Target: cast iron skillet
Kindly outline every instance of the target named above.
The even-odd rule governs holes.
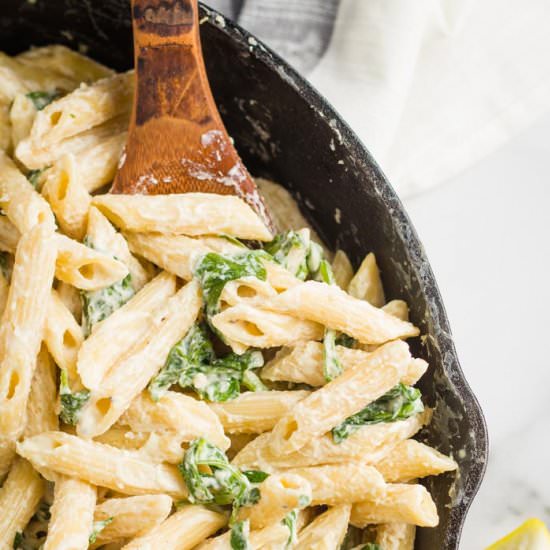
[[[376,252],[388,298],[404,298],[411,307],[411,318],[426,336],[413,344],[413,351],[430,362],[430,371],[419,384],[428,403],[436,408],[433,421],[420,437],[445,453],[452,453],[460,467],[459,473],[430,478],[425,483],[439,505],[440,525],[433,529],[418,529],[416,550],[457,549],[466,513],[482,479],[487,457],[488,440],[482,412],[462,373],[453,343],[450,328],[435,280],[417,235],[400,202],[378,166],[358,139],[326,101],[292,69],[258,40],[214,11],[203,7],[201,33],[209,77],[217,103],[225,123],[250,171],[282,183],[295,195],[306,215],[329,246],[344,248],[356,266],[368,251]],[[132,39],[128,0],[15,0],[3,0],[0,16],[0,50],[16,53],[34,45],[61,43],[83,50],[96,59],[119,70],[128,69],[132,63]]]

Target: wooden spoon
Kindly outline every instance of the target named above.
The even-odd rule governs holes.
[[[216,107],[207,78],[200,43],[197,0],[132,0],[136,88],[127,144],[110,192],[117,193],[162,194],[196,192],[235,194],[243,198],[262,218],[270,228],[272,223],[254,182],[233,146]]]

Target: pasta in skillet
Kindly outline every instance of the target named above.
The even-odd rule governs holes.
[[[0,502],[0,548],[60,550],[109,549],[322,549],[413,550],[416,526],[433,527],[439,522],[435,502],[417,479],[456,470],[455,461],[412,437],[432,418],[415,385],[429,367],[423,359],[413,357],[406,339],[419,336],[419,330],[408,318],[408,305],[400,300],[387,301],[375,255],[368,254],[356,272],[342,249],[333,256],[322,247],[285,190],[263,179],[257,182],[282,232],[273,236],[248,205],[235,196],[195,193],[165,196],[123,196],[97,192],[112,180],[125,140],[133,92],[132,73],[118,74],[60,45],[30,50],[14,57],[0,55],[0,108],[9,115],[0,120]]]

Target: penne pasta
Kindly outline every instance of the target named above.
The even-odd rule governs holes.
[[[408,482],[414,479],[429,476],[438,475],[445,472],[456,470],[458,466],[454,460],[440,453],[436,450],[420,442],[410,439],[401,442],[394,447],[392,451],[385,456],[381,461],[376,464],[376,468],[383,476],[386,481],[403,483]]]
[[[403,523],[395,522],[393,523],[381,524],[376,527],[376,543],[385,550],[414,550],[414,543],[416,531],[416,526],[414,525]]]
[[[349,284],[353,277],[353,268],[347,255],[344,251],[340,249],[336,251],[332,264],[332,269],[335,281],[335,282],[340,288],[344,290],[348,289]]]
[[[311,485],[311,505],[334,505],[358,502],[370,498],[374,500],[379,495],[384,493],[386,485],[382,476],[374,467],[355,462],[351,462],[346,464],[342,464],[290,469],[284,473],[294,474],[306,480]]]
[[[202,304],[198,283],[194,280],[181,289],[162,306],[149,327],[149,333],[128,354],[112,367],[102,381],[99,389],[92,389],[89,400],[83,407],[77,427],[77,433],[84,437],[93,437],[105,432],[115,423],[129,406],[133,399],[139,395],[153,376],[160,370],[171,348],[185,335],[196,319]]]
[[[39,434],[45,431],[58,430],[58,418],[56,410],[56,396],[57,392],[56,377],[56,367],[44,345],[38,355],[27,406],[27,416],[28,420],[25,429],[24,436],[28,437]]]
[[[313,281],[308,281],[290,288],[269,302],[269,308],[279,312],[295,316],[301,319],[323,323],[328,327],[345,333],[365,344],[379,344],[399,338],[406,338],[419,335],[419,330],[410,323],[402,321],[371,305],[367,301],[357,299],[347,294],[335,285],[330,285]]]
[[[45,199],[36,191],[28,180],[19,170],[13,161],[4,153],[0,151],[0,206],[7,216],[9,220],[13,223],[20,233],[25,233],[38,224],[45,224],[53,231],[55,224],[53,213]]]
[[[135,538],[128,544],[124,546],[124,550],[152,550],[156,548],[169,548],[173,550],[189,550],[193,548],[226,524],[227,520],[225,515],[209,510],[202,506],[193,505],[182,507],[162,523],[143,536]]]
[[[78,352],[84,340],[82,329],[70,311],[64,304],[56,291],[52,289],[49,301],[44,333],[44,340],[47,347],[59,368],[66,370],[68,372],[70,380],[76,380],[78,376],[76,368]]]
[[[135,398],[120,419],[121,424],[130,426],[132,430],[139,432],[161,432],[167,430],[177,433],[182,441],[190,441],[202,436],[218,447],[224,450],[229,447],[230,441],[224,434],[224,429],[218,418],[206,404],[186,395],[171,391],[167,391],[157,401],[153,401],[147,392],[143,392]]]
[[[272,431],[271,446],[273,451],[282,454],[298,450],[315,438],[324,434],[350,416],[356,413],[369,403],[375,400],[397,384],[401,379],[411,359],[407,344],[401,341],[395,341],[382,346],[368,356],[362,364],[349,368],[339,376],[298,403],[291,412],[280,420]]]
[[[86,231],[88,212],[92,198],[81,182],[75,158],[71,153],[62,157],[48,172],[42,190],[43,196],[47,199],[59,225],[63,232],[71,238],[79,241],[83,239]]]
[[[272,381],[284,381],[296,383],[303,383],[315,387],[324,386],[327,382],[323,370],[323,345],[319,342],[311,341],[309,342],[302,342],[293,347],[282,348],[276,355],[262,370],[262,378]],[[367,360],[369,353],[358,349],[352,349],[341,346],[336,346],[336,351],[342,370],[346,370],[356,365],[360,365]],[[417,382],[427,369],[428,365],[423,359],[412,359],[401,381],[405,384],[411,385]]]
[[[303,390],[299,391],[267,391],[247,392],[232,400],[220,403],[210,403],[210,407],[218,417],[225,431],[232,434],[239,433],[260,433],[272,430],[278,420],[290,411],[296,403],[305,398],[310,392]]]
[[[369,524],[390,523],[398,522],[427,527],[435,527],[438,522],[438,516],[436,506],[427,490],[422,485],[396,484],[388,484],[383,495],[379,495],[374,499],[355,503],[352,507],[350,522],[354,526],[362,528]]]
[[[6,307],[8,297],[9,289],[9,284],[4,276],[0,270],[0,319]]]
[[[44,483],[38,474],[27,461],[18,457],[14,462],[8,476],[0,490],[0,508],[2,512],[0,516],[0,548],[5,549],[13,548],[14,540],[17,532],[21,532],[30,520],[35,511],[44,492]]]
[[[33,103],[26,94],[19,93],[14,96],[9,113],[9,119],[11,127],[11,142],[13,147],[16,147],[18,143],[29,135],[37,111]]]
[[[247,347],[266,348],[295,344],[302,341],[313,340],[322,338],[323,329],[320,324],[304,320],[300,320],[288,315],[278,313],[241,303],[226,309],[212,318],[211,323],[227,340],[235,353],[242,353]]]
[[[82,304],[80,292],[76,287],[59,280],[56,286],[56,291],[60,300],[71,313],[79,324],[80,324],[82,317]]]
[[[375,307],[380,308],[385,304],[385,298],[379,270],[377,265],[374,253],[369,253],[364,259],[359,268],[348,285],[347,290],[350,295],[356,298],[367,301]]]
[[[409,321],[409,310],[408,306],[406,302],[402,300],[392,300],[383,306],[381,309],[387,313],[404,321]]]
[[[15,448],[15,441],[8,439],[0,439],[0,484],[5,476],[9,471],[11,467],[13,461],[16,455]]]
[[[266,471],[327,464],[338,464],[353,461],[358,461],[369,464],[376,464],[400,442],[411,437],[421,429],[430,419],[431,411],[427,410],[421,413],[401,421],[366,426],[339,444],[335,444],[330,433],[312,441],[297,451],[284,455],[279,455],[273,452],[270,446],[271,433],[262,434],[246,445],[233,459],[233,463],[241,468],[259,468]]]
[[[122,229],[139,232],[155,232],[193,235],[226,234],[239,238],[267,241],[272,238],[271,234],[249,205],[236,196],[199,193],[186,193],[178,195],[157,195],[153,196],[133,195],[103,195],[94,197],[93,204],[98,208],[116,225]],[[231,210],[231,216],[226,215]]]
[[[128,301],[108,317],[94,326],[91,334],[84,342],[79,351],[77,367],[78,372],[85,386],[90,389],[97,389],[108,370],[140,341],[144,338],[155,318],[156,311],[160,305],[175,294],[175,278],[167,273],[161,273]]]
[[[250,506],[246,506],[239,509],[238,520],[249,520],[251,529],[260,529],[283,519],[291,510],[304,508],[310,504],[312,496],[312,489],[308,481],[297,475],[290,473],[271,474],[259,487],[261,497],[257,503]]]
[[[56,249],[52,228],[40,223],[22,236],[18,244],[9,292],[0,330],[0,438],[17,438],[24,432],[27,415],[27,404],[32,379],[36,364],[36,358],[41,344],[54,272]]]
[[[127,495],[154,494],[167,494],[176,498],[187,498],[187,488],[175,466],[155,463],[145,459],[140,454],[106,445],[58,431],[51,431],[34,436],[17,443],[17,453],[31,462],[36,469],[43,473],[48,470],[71,477],[76,477],[96,486],[102,486]]]
[[[108,255],[95,250],[63,235],[59,234],[55,238],[58,249],[55,274],[58,279],[79,289],[91,291],[105,288],[122,279],[128,274],[128,269],[123,263]]]
[[[113,519],[97,534],[96,542],[91,545],[92,549],[114,541],[129,539],[143,535],[162,523],[170,514],[172,507],[172,499],[167,495],[145,495],[122,498],[110,498],[95,507],[94,521],[103,521]]]
[[[110,223],[97,208],[91,207],[88,213],[88,218],[87,237],[96,249],[109,253],[116,258],[121,261],[128,267],[131,277],[132,286],[136,292],[143,287],[149,280],[149,276],[146,270],[137,259],[131,253],[125,239]]]
[[[350,504],[344,504],[330,508],[318,516],[307,526],[299,533],[298,540],[297,549],[302,550],[338,550],[342,543],[346,534],[350,515]]]
[[[20,237],[20,232],[10,220],[7,216],[0,216],[0,250],[6,252],[14,254]]]
[[[48,527],[48,533],[44,546],[44,550],[88,550],[89,538],[92,531],[94,512],[96,501],[96,488],[83,480],[63,476],[59,476],[55,483],[54,497],[51,509],[51,517]]]

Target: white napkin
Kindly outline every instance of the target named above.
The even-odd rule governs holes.
[[[441,182],[466,168],[504,143],[550,109],[550,3],[546,0],[474,0],[341,0],[332,37],[328,49],[308,77],[358,133],[402,196],[413,194]]]

